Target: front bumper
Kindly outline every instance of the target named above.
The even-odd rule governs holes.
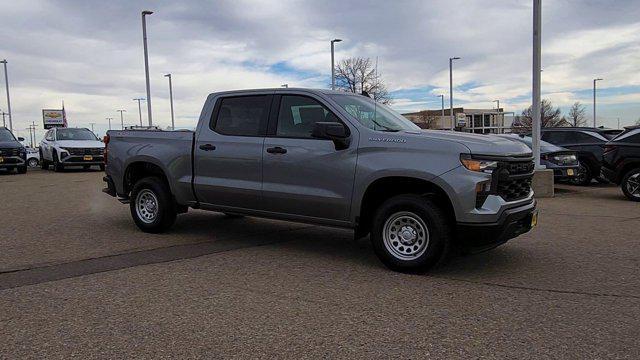
[[[555,179],[573,179],[578,173],[579,166],[572,166],[568,167],[548,167],[548,168],[553,170]]]
[[[3,156],[1,161],[0,164],[0,169],[13,169],[17,167],[21,167],[26,166],[26,160],[18,156]]]
[[[62,164],[71,166],[75,165],[79,166],[90,165],[99,165],[104,164],[104,157],[101,155],[92,155],[90,160],[83,155],[69,155],[59,160]]]
[[[509,240],[527,232],[537,223],[537,213],[535,199],[531,203],[521,206],[503,211],[498,221],[490,223],[458,223],[456,228],[457,238],[460,243],[467,252],[479,252],[489,250],[503,244]]]

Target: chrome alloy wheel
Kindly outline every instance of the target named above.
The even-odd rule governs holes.
[[[640,172],[638,172],[628,178],[626,182],[626,187],[628,192],[635,197],[636,197],[640,198]]]
[[[139,219],[145,223],[149,224],[153,222],[157,218],[159,210],[158,205],[158,200],[156,196],[152,191],[147,189],[142,189],[138,194],[136,198],[136,213]]]
[[[384,225],[383,232],[383,238],[384,244],[388,252],[398,259],[403,260],[413,260],[423,255],[427,248],[429,240],[429,234],[427,226],[419,216],[411,212],[402,211],[392,214],[387,220]]]

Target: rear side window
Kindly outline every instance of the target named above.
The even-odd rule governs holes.
[[[255,96],[247,96],[223,98],[219,102],[217,114],[214,124],[213,129],[220,134],[242,136],[259,136],[263,135],[266,128],[266,123],[268,115],[271,96],[267,95],[259,95]]]
[[[560,131],[548,131],[542,133],[542,140],[543,140],[556,145],[561,145],[567,143],[565,134],[568,132]]]
[[[312,131],[316,122],[340,122],[330,111],[317,101],[309,97],[292,95],[283,95],[280,104],[276,133],[276,136],[302,138],[311,138]]]
[[[602,142],[604,141],[586,133],[580,132],[570,132],[570,136],[568,137],[569,143],[575,143],[579,144],[592,143]]]

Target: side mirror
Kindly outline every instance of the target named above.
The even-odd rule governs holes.
[[[325,139],[333,141],[337,150],[341,150],[345,149],[349,146],[350,142],[349,133],[348,129],[342,124],[338,122],[316,122],[312,131],[312,137],[320,139]]]
[[[18,141],[23,142],[21,141],[25,141],[25,138],[23,137],[18,137]]]

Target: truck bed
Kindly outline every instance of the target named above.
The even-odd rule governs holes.
[[[161,168],[168,177],[168,182],[174,195],[179,202],[184,204],[195,200],[191,186],[192,178],[192,156],[194,136],[194,132],[186,130],[174,131],[150,130],[111,130],[107,132],[109,136],[108,151],[108,162],[109,172],[112,176],[116,190],[120,194],[125,192],[123,184],[126,169],[136,162],[149,162]]]

